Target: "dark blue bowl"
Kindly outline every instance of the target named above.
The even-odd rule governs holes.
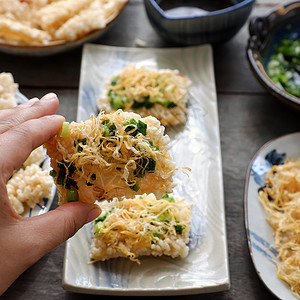
[[[180,16],[173,17],[168,15],[160,6],[161,0],[144,0],[146,12],[151,24],[158,34],[170,42],[180,45],[196,45],[208,43],[213,44],[226,42],[236,34],[246,22],[252,10],[255,0],[235,0],[235,4],[229,7],[222,9],[193,15],[188,17]],[[208,3],[211,0],[207,0]]]
[[[290,94],[276,85],[268,76],[266,72],[266,67],[270,57],[275,53],[274,46],[282,39],[296,34],[300,37],[300,1],[278,6],[267,15],[253,18],[250,20],[249,31],[250,36],[248,41],[247,52],[247,57],[251,68],[255,76],[265,89],[278,99],[282,101],[300,112],[300,99]]]

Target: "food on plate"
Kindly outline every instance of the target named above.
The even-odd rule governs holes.
[[[266,185],[259,193],[260,200],[267,214],[267,220],[273,228],[274,232],[275,245],[278,252],[277,272],[277,276],[289,284],[292,292],[300,300],[300,160],[298,161],[287,161],[281,165],[276,165],[271,168],[267,174],[266,179]]]
[[[148,195],[144,194],[129,198],[115,199],[110,202],[105,201],[100,203],[102,211],[101,215],[94,221],[93,228],[93,237],[90,252],[90,257],[92,261],[101,261],[118,257],[127,257],[131,260],[140,263],[137,257],[148,255],[158,256],[165,255],[173,257],[186,257],[190,248],[188,247],[192,205],[183,198],[166,194],[161,198],[156,198],[153,193]]]
[[[44,198],[50,198],[51,190],[53,184],[53,180],[47,171],[43,171],[40,166],[46,157],[44,148],[41,146],[31,152],[31,153],[20,169],[15,171],[7,184],[7,189],[8,197],[13,207],[18,214],[23,214],[27,208],[32,208]],[[18,101],[17,95],[18,91],[18,84],[14,82],[14,79],[11,73],[4,73],[0,73],[0,110],[12,108],[16,106]]]
[[[11,73],[2,72],[1,74],[0,72],[0,110],[2,109],[6,109],[15,107],[17,104],[17,100],[18,84],[14,82],[14,79]]]
[[[39,166],[44,161],[46,157],[45,152],[45,148],[44,150],[43,146],[40,146],[31,152],[31,153],[27,159],[23,164],[23,167],[26,167],[32,164],[35,164]]]
[[[271,57],[267,65],[267,73],[272,81],[279,87],[285,90],[289,93],[299,98],[300,98],[300,37],[296,35],[294,39],[289,39],[283,38],[275,47],[275,54],[271,56]]]
[[[13,207],[18,214],[22,214],[27,206],[32,208],[44,198],[49,198],[51,193],[53,182],[52,178],[49,175],[49,171],[43,171],[37,164],[32,164],[24,168],[22,168],[15,172],[11,179],[7,182],[7,190],[9,199]]]
[[[45,149],[41,146],[31,152],[31,153],[20,169],[15,171],[10,179],[7,184],[8,197],[13,207],[18,214],[22,214],[29,208],[34,208],[35,205],[39,203],[45,198],[50,198],[53,184],[53,180],[48,171],[42,169],[41,164],[46,158]]]
[[[110,112],[118,109],[122,109],[126,111],[133,111],[138,113],[143,117],[151,115],[157,118],[164,126],[171,125],[177,125],[185,122],[187,109],[186,105],[188,97],[188,90],[190,83],[189,79],[181,74],[176,70],[162,69],[158,70],[142,67],[137,67],[129,65],[119,73],[112,76],[108,81],[104,90],[97,101],[98,109]]]
[[[59,204],[63,204],[72,201],[80,201],[93,203],[97,200],[110,200],[116,197],[131,197],[137,194],[149,193],[154,192],[159,198],[165,193],[171,192],[174,186],[173,177],[175,170],[175,165],[169,151],[169,137],[164,134],[164,128],[157,119],[151,116],[144,118],[137,114],[119,110],[110,114],[101,113],[96,117],[92,116],[91,119],[79,123],[73,122],[64,124],[60,133],[46,143],[47,152],[51,159],[51,165],[53,169],[51,173],[58,188]]]
[[[95,30],[105,28],[107,24],[117,16],[127,0],[36,0],[32,1],[16,0],[0,0],[0,37],[3,43],[19,45],[30,45],[41,46],[59,42],[72,41],[78,39]]]

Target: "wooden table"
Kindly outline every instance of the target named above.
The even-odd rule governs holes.
[[[248,36],[248,22],[233,39],[223,45],[214,47],[214,62],[218,101],[223,169],[226,216],[231,286],[229,291],[183,297],[177,299],[275,299],[260,280],[253,266],[249,253],[244,222],[244,210],[243,203],[245,176],[248,164],[258,148],[271,139],[282,135],[300,130],[299,114],[286,106],[267,93],[258,83],[251,72],[246,57],[245,52]],[[81,56],[81,48],[74,51],[50,57],[32,58],[0,54],[1,67],[0,71],[11,72],[19,84],[21,92],[29,98],[35,96],[40,97],[50,91],[57,93],[61,104],[58,112],[66,117],[67,121],[75,120],[76,116]],[[1,298],[14,300],[51,299],[94,299],[99,298],[107,300],[108,296],[94,296],[75,294],[66,291],[61,287],[64,250],[64,245],[61,245],[43,258],[20,276]],[[132,47],[136,46],[136,37],[146,42],[147,47],[169,47],[152,28],[146,16],[142,0],[131,0],[117,22],[109,31],[96,42],[101,44]],[[271,10],[279,0],[258,0],[253,11],[252,15],[260,15]],[[53,210],[57,205],[57,197],[52,207]]]

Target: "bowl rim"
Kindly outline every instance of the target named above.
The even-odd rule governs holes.
[[[147,2],[151,4],[151,5],[164,19],[171,20],[176,20],[193,19],[209,17],[229,13],[247,6],[252,5],[254,4],[256,0],[243,0],[240,2],[230,6],[226,8],[208,12],[204,14],[201,14],[189,17],[190,16],[184,17],[185,16],[179,17],[173,17],[167,16],[165,12],[158,4],[156,0],[144,0],[145,4]]]
[[[64,40],[57,40],[51,41],[46,44],[32,44],[34,45],[26,44],[18,44],[10,41],[0,40],[0,49],[8,53],[9,50],[12,50],[22,54],[30,54],[34,55],[34,52],[46,52],[53,49],[57,50],[58,53],[61,48],[61,52],[65,49],[71,48],[75,46],[80,45],[91,39],[98,37],[102,33],[113,24],[122,12],[127,4],[128,4],[129,0],[124,0],[122,4],[118,10],[107,19],[106,25],[104,28],[96,29],[90,32],[78,39],[72,41]],[[13,55],[16,52],[12,52]]]
[[[268,35],[274,30],[278,28],[278,25],[273,25],[269,23],[271,19],[283,18],[286,14],[296,9],[300,9],[300,1],[283,4],[278,5],[268,13],[262,16],[257,17],[253,17],[250,21],[249,26],[249,36],[248,43],[246,49],[246,53],[248,61],[253,72],[258,81],[275,97],[285,103],[300,111],[300,98],[293,95],[282,89],[275,84],[267,74],[265,69],[260,59],[261,52],[267,44],[265,40],[259,46],[258,43],[259,38],[256,33],[253,29],[254,23],[259,21],[266,22],[269,30]],[[284,18],[283,21],[287,21]]]

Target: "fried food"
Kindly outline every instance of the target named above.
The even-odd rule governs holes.
[[[131,260],[140,263],[137,257],[148,255],[158,256],[165,255],[173,257],[186,257],[188,253],[189,249],[188,245],[191,219],[191,212],[192,206],[183,198],[166,194],[160,199],[151,194],[148,195],[144,194],[130,199],[124,198],[115,200],[111,202],[104,202],[99,204],[102,210],[101,215],[94,221],[92,242],[90,252],[90,257],[93,262],[98,261],[102,261],[118,257],[127,257]]]
[[[53,169],[52,175],[58,188],[59,204],[77,200],[92,203],[96,201],[111,200],[115,197],[131,197],[137,194],[149,193],[153,192],[159,199],[165,193],[170,193],[175,185],[172,180],[175,170],[175,165],[169,151],[169,137],[164,134],[164,128],[156,118],[152,117],[141,118],[139,114],[119,111],[109,114],[100,113],[97,118],[93,117],[85,122],[65,124],[60,133],[45,144],[47,152],[51,159],[51,165]]]
[[[187,109],[186,107],[188,96],[188,90],[190,83],[189,79],[181,74],[176,70],[162,69],[158,70],[142,67],[138,68],[134,66],[129,65],[119,73],[112,76],[108,81],[104,90],[97,101],[98,108],[110,112],[118,109],[122,109],[126,111],[131,111],[139,113],[143,117],[151,115],[155,117],[165,126],[181,124],[185,122]]]
[[[267,220],[273,228],[276,248],[278,252],[277,272],[277,276],[289,284],[292,292],[297,299],[300,299],[300,221],[300,160],[298,161],[287,161],[282,165],[276,165],[271,168],[266,177],[266,186],[259,193],[259,198],[267,214]]]

